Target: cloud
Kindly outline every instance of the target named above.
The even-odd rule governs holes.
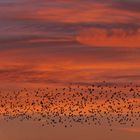
[[[84,29],[80,31],[79,32],[77,36],[77,41],[81,42],[80,43],[92,46],[97,46],[114,47],[140,47],[140,29],[135,30],[133,29],[129,29],[115,28],[111,29],[101,28],[87,28],[89,29]]]
[[[116,1],[112,1],[114,7],[124,10],[127,10],[131,12],[138,12],[139,14],[140,10],[140,1],[138,0],[122,0],[124,1],[120,0],[114,0]]]
[[[90,3],[83,5],[85,4],[79,4],[79,6],[76,5],[76,2],[74,6],[65,7],[61,7],[57,6],[47,7],[47,9],[46,11],[46,7],[42,7],[37,9],[37,10],[30,11],[30,14],[26,14],[26,12],[21,13],[21,16],[19,17],[20,16],[16,17],[22,20],[22,19],[33,20],[48,21],[55,22],[74,23],[79,23],[98,22],[112,23],[116,22],[121,23],[125,23],[129,22],[129,23],[133,22],[137,20],[136,17],[138,17],[140,15],[136,12],[131,12],[114,8],[104,4],[98,3]]]
[[[140,133],[140,128],[122,128],[119,130],[121,130],[134,133]]]
[[[2,14],[0,15],[0,19],[7,20],[23,21],[25,20],[30,21],[34,20],[35,21],[58,22],[63,23],[83,23],[96,22],[116,23],[114,22],[123,23],[128,23],[126,22],[133,23],[137,23],[135,22],[139,20],[139,13],[134,9],[139,9],[135,7],[138,7],[139,3],[135,1],[135,2],[130,1],[128,2],[122,2],[114,0],[107,0],[109,1],[105,2],[102,0],[97,1],[97,0],[80,1],[78,0],[67,1],[59,0],[47,1],[49,0],[43,0],[39,1],[39,2],[35,0],[24,1],[26,0],[22,1],[18,1],[20,2],[14,1],[12,5],[12,3],[8,1],[0,4],[1,6],[2,4],[0,11]],[[5,12],[6,10],[6,14],[4,14]],[[135,10],[130,10],[133,9]]]
[[[8,0],[4,1],[0,1],[0,56],[0,74],[2,79],[1,84],[3,81],[11,82],[15,81],[20,82],[20,81],[34,83],[32,82],[41,83],[49,82],[52,83],[60,83],[58,82],[66,83],[72,81],[82,83],[89,83],[94,79],[101,80],[105,78],[109,79],[113,79],[115,78],[121,80],[126,79],[133,80],[137,80],[137,77],[139,69],[140,51],[139,33],[140,26],[138,21],[139,17],[138,8],[135,8],[136,4],[136,1],[123,2],[116,0],[107,0],[106,2],[102,0],[57,0],[43,0],[39,1],[35,0],[15,0],[13,1]],[[117,75],[113,74],[123,70]],[[133,7],[130,7],[131,3]]]

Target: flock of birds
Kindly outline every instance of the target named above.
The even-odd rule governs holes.
[[[101,84],[94,84],[89,86],[71,85],[66,87],[52,88],[41,88],[32,90],[24,88],[20,90],[8,91],[5,92],[1,90],[0,93],[0,117],[6,121],[14,120],[17,119],[22,122],[23,121],[29,121],[39,122],[43,126],[48,126],[55,127],[58,125],[62,125],[65,127],[72,127],[77,124],[80,125],[84,124],[97,126],[98,125],[105,125],[109,126],[111,132],[114,125],[127,125],[134,126],[135,122],[139,120],[140,116],[140,85],[133,85],[132,83],[124,85],[116,85],[118,84],[111,85],[105,82]]]

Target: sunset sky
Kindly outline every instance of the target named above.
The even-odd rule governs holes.
[[[17,83],[23,85],[29,85],[60,84],[65,84],[73,82],[78,83],[83,83],[87,84],[93,81],[99,81],[106,80],[111,82],[115,81],[119,82],[134,81],[138,82],[140,78],[140,9],[140,0],[122,0],[124,1],[116,0],[69,0],[40,0],[42,1],[34,0],[0,0],[0,69],[1,85],[4,86],[10,85],[15,87]]]
[[[24,87],[38,87],[62,85],[65,86],[70,84],[70,83],[82,85],[88,85],[94,82],[108,81],[110,83],[128,83],[126,82],[140,83],[140,0],[0,0],[0,88],[8,89]],[[14,138],[10,140],[16,140],[22,139],[18,137],[14,137],[16,130],[17,132],[18,127],[14,126],[13,133],[9,130],[12,130],[12,126],[5,126],[0,132],[0,138],[2,135],[3,140],[9,140],[9,135]],[[133,135],[129,136],[127,135],[129,131],[139,133],[140,131],[139,126],[135,129],[125,129],[114,132],[113,137],[119,134],[122,136],[122,140],[132,140]],[[7,127],[10,133],[5,137],[1,134]],[[73,131],[71,139],[77,138],[82,138]],[[40,131],[39,135],[42,135],[42,140],[46,140],[44,129],[43,132]],[[92,132],[88,132],[89,140],[93,137]],[[25,126],[18,126],[21,128],[20,132],[27,127],[25,123]],[[61,139],[67,139],[68,133],[66,137],[58,136]],[[98,140],[103,140],[103,137],[98,136],[97,135]],[[112,136],[107,136],[108,140],[112,140]],[[135,135],[135,140],[138,140],[139,135]],[[123,138],[123,131],[127,133]],[[39,128],[34,128],[35,133]],[[37,140],[39,139],[32,138],[29,140]],[[52,134],[54,130],[48,130]],[[75,129],[78,134],[78,128],[75,128]],[[28,131],[26,133],[28,138],[29,136]],[[49,137],[50,139],[55,140],[55,138]],[[28,129],[32,129],[29,124]],[[58,130],[56,133],[62,134]],[[81,128],[83,132],[85,128]]]

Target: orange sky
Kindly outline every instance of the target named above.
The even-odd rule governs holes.
[[[117,82],[128,81],[139,82],[140,76],[140,55],[139,57],[140,49],[140,27],[139,23],[140,19],[139,5],[139,1],[135,0],[135,1],[130,0],[126,1],[110,0],[105,1],[101,0],[86,1],[72,0],[73,1],[65,0],[52,0],[54,1],[42,0],[39,2],[36,0],[19,0],[21,1],[14,0],[13,3],[7,0],[8,1],[0,1],[0,53],[1,58],[0,61],[0,73],[2,86],[10,85],[14,85],[21,83],[21,85],[28,84],[36,84],[40,85],[46,84],[67,84],[72,82],[81,83],[89,83],[93,81],[98,81],[107,80],[111,82],[115,81]]]
[[[140,81],[140,0],[0,0],[0,89],[9,89],[26,87],[33,88],[50,86],[52,87],[69,85],[70,83],[82,85],[89,85],[95,82],[108,81],[109,84],[116,83],[124,83],[133,82],[139,85]],[[117,127],[115,131],[110,134],[107,130],[105,125],[100,128],[73,127],[72,129],[55,128],[57,129],[35,127],[31,122],[20,124],[17,122],[9,122],[7,124],[0,120],[0,140],[46,140],[93,140],[93,138],[97,138],[99,140],[117,140],[119,136],[119,140],[139,140],[140,136],[140,125],[139,121],[134,128],[126,127]],[[5,95],[5,91],[1,94]],[[137,99],[139,104],[140,99]]]

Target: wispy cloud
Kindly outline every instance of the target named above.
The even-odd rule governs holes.
[[[120,130],[129,132],[136,133],[140,133],[140,128],[120,128]]]

